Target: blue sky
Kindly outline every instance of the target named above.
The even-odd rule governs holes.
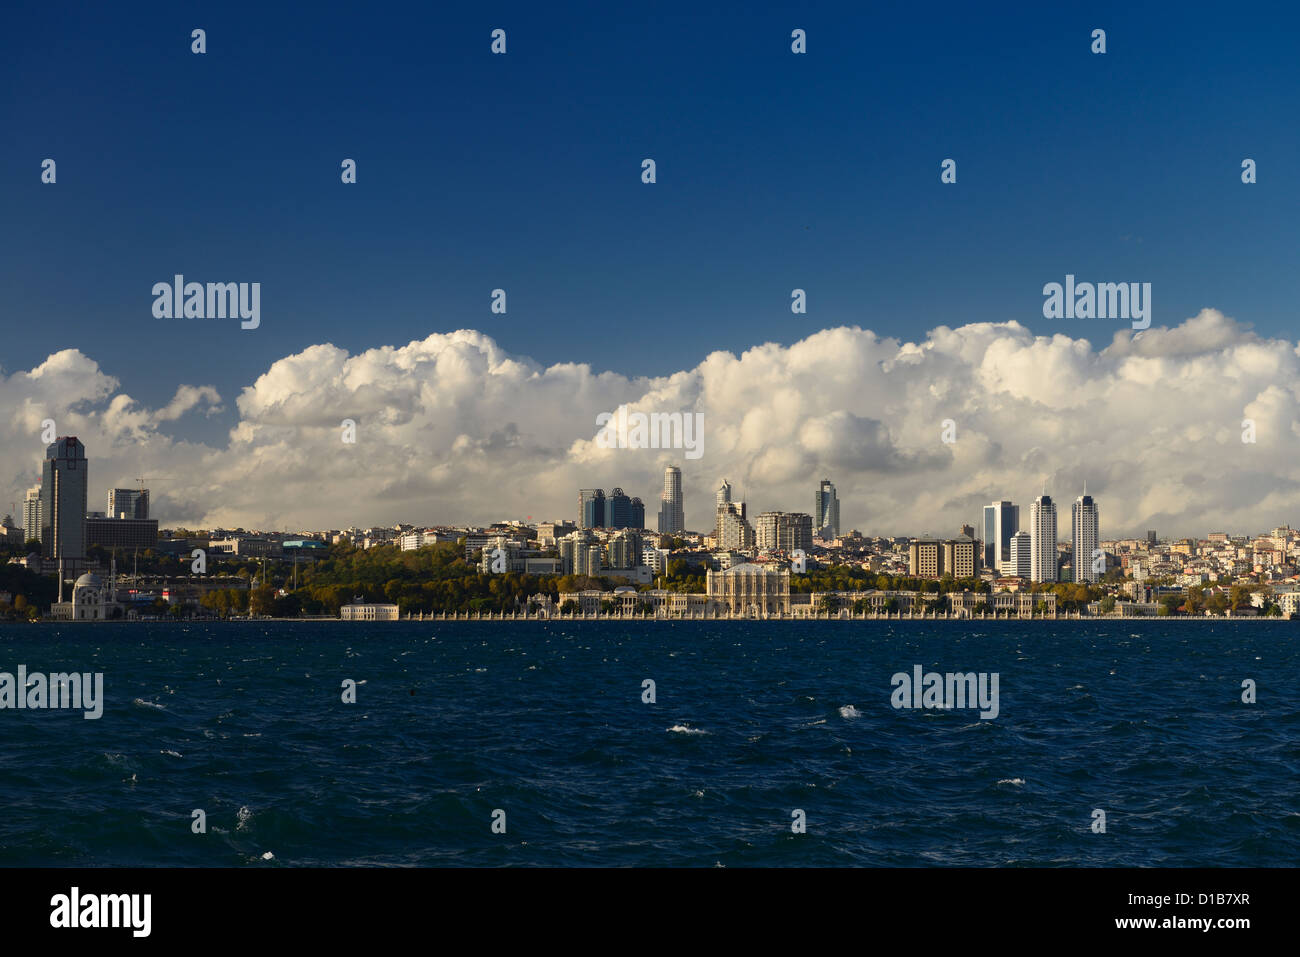
[[[818,329],[848,323],[911,339],[938,325],[1016,319],[1040,333],[1063,331],[1103,345],[1122,323],[1043,320],[1041,286],[1072,272],[1081,279],[1152,282],[1155,325],[1174,324],[1210,305],[1266,334],[1293,337],[1300,163],[1293,13],[1258,8],[1071,4],[988,12],[960,4],[872,10],[858,5],[736,5],[708,13],[697,4],[589,5],[329,6],[274,11],[260,4],[99,6],[69,14],[32,3],[6,13],[0,48],[9,79],[1,96],[0,273],[4,372],[30,368],[58,349],[79,347],[135,397],[158,405],[182,382],[215,385],[228,402],[277,358],[327,340],[351,351],[472,327],[541,362],[578,361],[636,376],[690,368],[709,351],[796,340]],[[261,281],[263,326],[153,318],[150,287],[179,271],[194,281]],[[491,315],[488,293],[501,286],[510,296],[507,316]],[[808,290],[809,315],[789,312],[791,288]],[[488,53],[492,28],[507,29],[508,55]],[[358,160],[358,184],[339,183],[342,158]],[[1239,182],[1243,157],[1259,162],[1258,184]],[[808,55],[790,53],[792,28],[808,31]],[[58,161],[57,185],[39,183],[44,157]],[[1107,30],[1107,54],[1089,53],[1092,28]],[[192,28],[207,30],[208,53],[190,54]],[[958,184],[941,185],[939,165],[957,159]],[[640,183],[642,158],[657,160],[658,183]]]

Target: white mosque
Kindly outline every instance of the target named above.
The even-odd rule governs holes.
[[[70,601],[60,601],[52,604],[50,614],[53,618],[69,620],[104,620],[113,617],[115,610],[121,615],[122,605],[114,600],[115,586],[111,583],[106,586],[97,575],[87,572],[75,580]]]

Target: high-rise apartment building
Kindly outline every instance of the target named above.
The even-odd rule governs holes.
[[[23,511],[23,524],[25,539],[40,541],[42,533],[41,524],[41,488],[39,484],[29,489],[26,494]]]
[[[603,564],[603,548],[588,529],[580,529],[558,540],[557,544],[561,559],[561,574],[599,575]]]
[[[660,534],[679,535],[685,531],[684,508],[681,471],[679,467],[670,466],[665,469],[664,484],[658,521],[658,530]]]
[[[1093,553],[1099,546],[1099,519],[1097,506],[1091,496],[1084,494],[1077,498],[1072,507],[1072,563],[1074,582],[1096,583],[1101,577],[1093,568]]]
[[[799,548],[807,552],[812,549],[813,529],[813,516],[803,513],[786,513],[778,511],[769,511],[758,515],[755,522],[755,536],[756,546],[760,549],[789,552]]]
[[[608,538],[605,544],[605,567],[612,569],[630,569],[639,564],[642,556],[643,545],[640,535],[632,529],[623,529]]]
[[[1030,534],[1031,562],[1030,580],[1036,582],[1054,582],[1058,580],[1057,527],[1057,507],[1050,497],[1044,494],[1035,499],[1031,507]]]
[[[1031,577],[1032,563],[1031,537],[1027,531],[1018,531],[1012,536],[1008,553],[1008,557],[999,568],[1000,574],[1010,577],[1016,577],[1027,579]]]

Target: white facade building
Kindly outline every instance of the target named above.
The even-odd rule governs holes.
[[[1008,558],[1003,561],[999,569],[1000,573],[1005,576],[1012,577],[1030,578],[1032,566],[1031,557],[1032,553],[1031,544],[1031,538],[1028,532],[1019,531],[1011,536]]]
[[[664,484],[658,521],[658,530],[661,534],[680,535],[685,529],[681,469],[670,465],[665,470]]]
[[[1093,568],[1093,552],[1099,548],[1099,524],[1098,509],[1092,497],[1085,494],[1077,498],[1072,507],[1072,563],[1074,582],[1096,583],[1102,577]]]
[[[348,621],[395,621],[399,619],[399,613],[397,604],[371,604],[359,603],[341,606],[340,611],[341,620]]]
[[[1057,522],[1057,507],[1050,497],[1044,494],[1035,499],[1031,507],[1030,531],[1031,557],[1030,579],[1035,582],[1057,582],[1058,570],[1057,541],[1058,537]]]

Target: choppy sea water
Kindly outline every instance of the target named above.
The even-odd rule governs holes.
[[[866,622],[475,622],[0,625],[0,672],[105,672],[103,718],[86,721],[79,711],[0,710],[0,865],[179,865],[922,866],[1231,866],[1300,864],[1300,624],[1250,622]],[[916,666],[939,672],[998,672],[999,715],[983,721],[974,710],[894,710],[889,679]],[[343,680],[357,681],[357,704],[341,702]],[[1258,702],[1242,703],[1242,680],[1256,681]],[[207,834],[192,833],[194,809],[206,812]],[[1093,833],[1094,808],[1106,811],[1106,833]],[[807,833],[791,832],[796,808],[806,815]],[[654,680],[656,703],[643,703],[644,680]],[[496,810],[505,811],[505,834],[491,831]]]

